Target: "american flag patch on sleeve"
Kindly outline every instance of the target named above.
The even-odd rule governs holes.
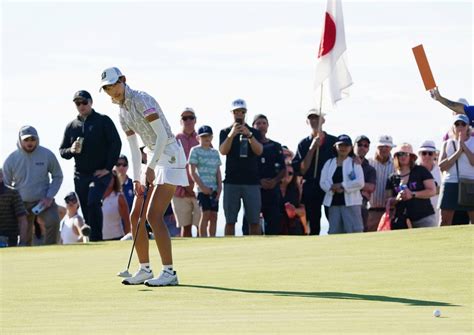
[[[146,116],[156,113],[156,108],[151,108],[146,110],[145,110],[143,114],[145,116]]]

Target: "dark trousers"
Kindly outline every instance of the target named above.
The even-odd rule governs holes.
[[[303,188],[302,201],[305,206],[306,212],[306,218],[309,223],[310,231],[310,235],[320,235],[321,225],[322,204],[324,199],[325,193],[319,186],[319,180],[305,180],[303,184]],[[328,217],[328,208],[326,207],[324,208],[326,217]]]
[[[75,191],[78,195],[82,211],[86,222],[91,228],[90,241],[102,241],[102,228],[103,222],[102,207],[102,199],[111,179],[111,175],[110,173],[104,177],[98,178],[91,175],[81,174],[76,174],[74,178]]]
[[[261,212],[265,222],[264,231],[265,235],[277,235],[281,234],[281,199],[281,195],[279,185],[273,189],[269,190],[261,189]],[[244,213],[242,225],[242,229],[243,235],[249,235],[249,225]]]

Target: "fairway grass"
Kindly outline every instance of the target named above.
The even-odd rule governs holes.
[[[173,239],[174,261],[181,285],[176,287],[154,288],[143,286],[124,286],[115,274],[125,268],[132,241],[28,248],[0,249],[1,272],[0,283],[1,306],[0,334],[172,334],[181,333],[204,334],[243,333],[276,334],[310,333],[411,334],[419,333],[470,334],[473,330],[473,226],[458,226],[439,229],[420,229],[388,232],[314,237],[256,237],[193,239]],[[150,240],[152,264],[156,276],[160,269],[155,242]],[[136,271],[138,261],[134,257],[130,271]],[[441,310],[441,318],[432,317],[435,309]]]

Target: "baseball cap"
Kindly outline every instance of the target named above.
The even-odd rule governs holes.
[[[198,129],[198,134],[199,136],[208,135],[212,135],[213,133],[212,128],[210,126],[204,125]]]
[[[419,149],[418,148],[418,152],[426,151],[431,152],[435,152],[437,151],[436,146],[434,141],[428,140],[424,140],[426,141],[423,141]]]
[[[78,200],[77,196],[75,192],[71,192],[67,194],[64,199],[65,202],[68,202],[72,200],[76,200],[76,201]]]
[[[377,146],[387,146],[394,147],[393,140],[391,136],[387,135],[380,135],[378,139]]]
[[[461,103],[466,106],[469,106],[469,102],[464,98],[459,98],[457,102]]]
[[[359,135],[355,140],[354,144],[355,143],[359,143],[361,141],[366,141],[370,144],[371,143],[368,137],[364,135]]]
[[[466,123],[468,125],[470,124],[469,119],[465,114],[457,114],[454,118],[454,119],[453,123],[457,123],[455,122],[460,121]]]
[[[22,127],[21,127],[19,132],[19,136],[21,140],[23,140],[27,138],[32,137],[38,138],[38,134],[35,128],[31,126],[27,125],[26,125]]]
[[[238,100],[234,100],[231,105],[231,111],[233,111],[237,109],[243,109],[247,110],[246,102],[242,99],[236,99]]]
[[[80,90],[76,92],[73,97],[73,101],[77,100],[78,99],[82,100],[86,100],[90,99],[92,102],[92,98],[90,94],[90,93],[84,90]]]
[[[128,165],[128,159],[126,155],[122,154],[120,154],[120,157],[119,155],[118,160],[124,160]]]
[[[350,137],[348,135],[342,134],[337,137],[336,145],[339,144],[344,144],[353,146],[352,145],[352,141]]]
[[[318,116],[325,116],[325,113],[321,113],[319,109],[318,109],[312,108],[314,109],[310,109],[306,114],[307,119],[308,118],[313,115]]]
[[[102,90],[103,86],[108,85],[115,84],[123,75],[120,70],[116,67],[111,67],[106,69],[102,72],[101,77],[100,91]]]
[[[195,112],[193,108],[189,107],[187,107],[181,112],[181,116],[183,116],[183,114],[187,112],[188,113],[192,113],[195,117]]]

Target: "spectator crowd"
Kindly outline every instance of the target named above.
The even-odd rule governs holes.
[[[315,108],[306,113],[308,136],[302,138],[294,152],[285,145],[267,137],[272,120],[262,113],[250,119],[245,99],[237,99],[231,103],[228,115],[229,126],[219,131],[219,147],[211,145],[216,131],[209,125],[198,122],[198,113],[189,106],[179,112],[181,129],[174,136],[161,110],[146,93],[130,89],[118,68],[111,68],[104,71],[101,88],[120,106],[120,127],[124,130],[131,149],[131,173],[129,177],[129,159],[121,153],[122,143],[115,124],[109,117],[94,111],[91,93],[83,90],[76,92],[72,99],[78,113],[65,128],[62,140],[58,139],[59,156],[63,159],[73,159],[75,164],[73,179],[75,188],[60,203],[56,196],[63,181],[62,169],[54,151],[40,145],[40,137],[34,126],[26,125],[19,129],[17,148],[4,160],[0,175],[0,245],[5,246],[68,243],[139,238],[148,239],[135,233],[138,221],[144,224],[143,234],[157,238],[178,236],[191,237],[194,226],[198,237],[216,237],[216,228],[221,202],[225,219],[225,236],[235,236],[238,215],[243,204],[242,232],[249,235],[320,235],[323,211],[329,223],[329,234],[375,232],[388,217],[391,229],[422,228],[474,223],[474,108],[462,98],[457,102],[444,98],[437,88],[431,90],[431,97],[451,110],[453,115],[451,124],[446,126],[442,147],[437,149],[434,141],[428,139],[416,145],[402,142],[395,144],[391,134],[383,134],[374,139],[363,135],[329,134],[324,130],[325,114]],[[142,264],[148,264],[148,254],[139,252],[146,243],[141,241],[137,249]],[[153,189],[154,183],[176,186]],[[374,157],[366,157],[372,145],[375,150]],[[143,269],[145,278],[152,278],[145,265]],[[144,146],[140,147],[135,134],[139,134]],[[225,155],[225,166],[221,174],[221,160]],[[172,264],[170,260],[163,259],[163,264]],[[168,245],[166,239],[156,243]]]

